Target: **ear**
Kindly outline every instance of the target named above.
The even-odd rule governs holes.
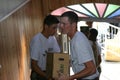
[[[75,27],[78,25],[74,22],[73,24],[72,22],[72,26]]]
[[[46,23],[44,27],[46,28],[44,29],[48,28],[48,26]]]

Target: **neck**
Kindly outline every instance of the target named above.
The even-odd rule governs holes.
[[[73,30],[70,35],[67,35],[71,38],[69,39],[72,39],[77,31],[76,29],[75,31]]]
[[[41,33],[47,38],[49,38],[49,36],[47,32],[43,31]]]

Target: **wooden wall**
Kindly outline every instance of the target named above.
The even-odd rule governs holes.
[[[42,30],[42,24],[43,16],[41,4],[41,0],[32,0],[29,2],[24,6],[17,11],[6,19],[4,21],[0,22],[0,63],[2,66],[2,68],[0,68],[0,80],[29,80],[30,65],[29,52],[29,43],[31,39],[33,36],[34,35]]]
[[[120,0],[30,0],[27,4],[14,13],[6,19],[4,21],[0,22],[0,63],[2,66],[2,68],[0,68],[0,80],[29,80],[30,65],[29,44],[31,39],[34,35],[42,30],[42,25],[43,17],[48,14],[52,11],[60,7],[69,5],[74,4],[90,2],[100,2],[105,3],[120,4]]]

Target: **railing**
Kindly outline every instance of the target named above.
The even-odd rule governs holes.
[[[109,30],[109,36],[108,34],[105,40],[105,60],[112,61],[120,61],[120,27],[119,27],[109,24],[110,25]]]

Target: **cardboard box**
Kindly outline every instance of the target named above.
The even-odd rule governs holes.
[[[48,53],[47,55],[47,59],[46,70],[47,76],[53,78],[58,78],[59,76],[58,71],[59,71],[64,74],[69,75],[70,70],[69,63],[69,54],[65,53]]]
[[[62,45],[61,49],[62,47],[62,52],[65,53],[69,53],[69,47],[67,46],[69,46],[68,42],[68,38],[67,34],[63,34],[61,35],[62,39],[61,37]]]

